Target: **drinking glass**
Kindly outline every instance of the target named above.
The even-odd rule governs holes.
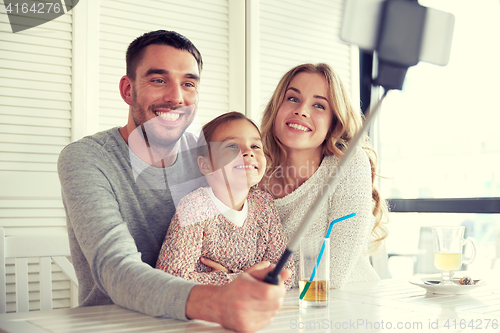
[[[319,308],[328,306],[329,300],[330,264],[330,243],[329,238],[321,237],[301,237],[299,245],[299,306],[305,308]]]
[[[452,279],[454,272],[459,269],[464,264],[471,264],[475,258],[476,252],[475,240],[471,237],[464,239],[465,226],[460,226],[458,227],[432,227],[434,252],[434,266],[441,271],[441,284],[449,285],[453,284]],[[465,259],[462,254],[465,243],[472,245],[472,254],[470,258]]]

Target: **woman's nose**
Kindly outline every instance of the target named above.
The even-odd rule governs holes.
[[[294,114],[295,114],[299,116],[306,117],[306,119],[309,115],[309,113],[306,106],[305,105],[301,105],[295,110]]]

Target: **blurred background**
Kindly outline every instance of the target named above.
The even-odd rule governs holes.
[[[412,212],[393,212],[390,216],[390,236],[387,241],[389,271],[392,276],[405,277],[418,274],[439,272],[433,267],[432,233],[429,227],[461,225],[466,227],[466,236],[475,238],[477,242],[477,256],[475,262],[461,268],[477,271],[495,266],[500,268],[500,203],[500,137],[500,108],[498,98],[500,90],[500,19],[500,3],[494,0],[464,1],[458,0],[418,1],[423,5],[452,13],[455,17],[455,27],[449,64],[445,67],[421,63],[409,69],[402,91],[393,91],[383,104],[373,135],[380,159],[379,173],[383,178],[379,183],[384,197],[394,199],[438,199],[434,200],[393,200],[399,204],[418,203],[419,208]],[[474,198],[487,198],[496,208],[496,213],[480,214],[482,208]],[[420,213],[416,211],[439,210],[440,206],[449,213]],[[476,211],[473,213],[461,213],[461,211]]]

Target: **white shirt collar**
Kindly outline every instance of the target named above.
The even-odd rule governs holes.
[[[211,198],[213,202],[219,211],[221,213],[231,222],[237,226],[242,227],[244,222],[248,216],[248,201],[246,198],[243,205],[243,209],[240,211],[235,210],[227,206],[215,196],[211,187],[205,187],[205,189]]]

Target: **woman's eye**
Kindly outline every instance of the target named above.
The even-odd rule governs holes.
[[[294,97],[289,97],[288,100],[292,102],[298,102],[298,99]]]
[[[318,103],[313,106],[320,109],[323,109],[324,111],[325,107],[321,104]]]

